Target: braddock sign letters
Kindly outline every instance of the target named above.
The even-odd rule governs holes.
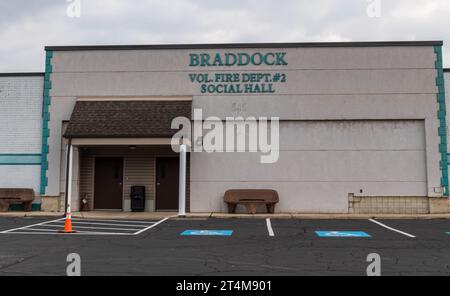
[[[205,94],[271,94],[276,93],[276,84],[287,83],[287,78],[286,74],[278,72],[264,72],[228,72],[189,73],[190,82],[200,84],[200,93]],[[277,67],[284,67],[288,65],[286,52],[251,53],[245,52],[239,52],[237,53],[217,53],[213,54],[205,53],[193,53],[189,54],[189,67],[196,69],[203,69],[211,67],[242,67],[244,71],[246,66]]]
[[[286,60],[286,52],[272,52],[263,54],[258,52],[253,54],[245,53],[224,53],[226,54],[217,53],[212,56],[210,54],[204,53],[196,54],[198,53],[190,54],[190,67],[209,67],[213,66],[216,67],[229,66],[227,67],[236,66],[244,66],[251,65],[258,66],[262,65],[273,66],[287,66],[288,64]]]

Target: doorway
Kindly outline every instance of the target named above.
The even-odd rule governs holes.
[[[179,204],[179,157],[162,157],[156,159],[156,211],[177,211]]]
[[[95,159],[95,174],[94,197],[94,210],[123,210],[123,158],[114,157],[99,157]]]

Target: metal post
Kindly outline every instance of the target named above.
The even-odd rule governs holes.
[[[179,216],[186,216],[186,199],[185,201],[186,195],[186,157],[187,149],[186,145],[181,145],[180,148],[180,163],[179,190]]]
[[[68,160],[69,160],[68,165],[67,191],[66,196],[67,196],[66,205],[66,217],[72,218],[71,217],[71,212],[72,192],[72,188],[73,168],[73,148],[71,144],[71,142],[68,147],[69,151],[69,155]]]
[[[68,191],[68,187],[69,183],[68,184],[69,174],[69,168],[70,156],[71,144],[72,140],[73,139],[69,138],[66,150],[66,165],[65,182],[66,180],[65,189],[65,195],[64,212],[64,216],[68,215],[67,214]]]

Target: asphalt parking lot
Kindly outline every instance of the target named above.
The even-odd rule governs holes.
[[[253,276],[264,275],[348,275],[365,276],[368,263],[366,259],[369,254],[376,253],[381,256],[381,275],[450,275],[450,220],[324,220],[209,219],[172,219],[161,221],[130,221],[74,220],[74,228],[82,233],[75,235],[65,235],[58,232],[64,223],[50,219],[0,218],[0,275],[66,275],[68,253],[78,253],[81,257],[82,275],[203,275],[220,276],[249,275]],[[319,232],[324,232],[326,237],[319,237]],[[362,233],[366,236],[354,237]]]

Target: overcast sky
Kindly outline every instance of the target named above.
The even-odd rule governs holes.
[[[322,41],[368,41],[391,40],[443,40],[449,45],[444,47],[444,64],[450,66],[450,0],[71,0],[81,2],[81,16],[73,19],[67,15],[67,7],[72,4],[67,0],[0,0],[0,72],[19,72],[44,71],[44,46],[49,45],[126,44],[205,43],[250,42],[299,42]],[[372,1],[381,1],[381,16],[376,18],[376,10],[367,10]]]

